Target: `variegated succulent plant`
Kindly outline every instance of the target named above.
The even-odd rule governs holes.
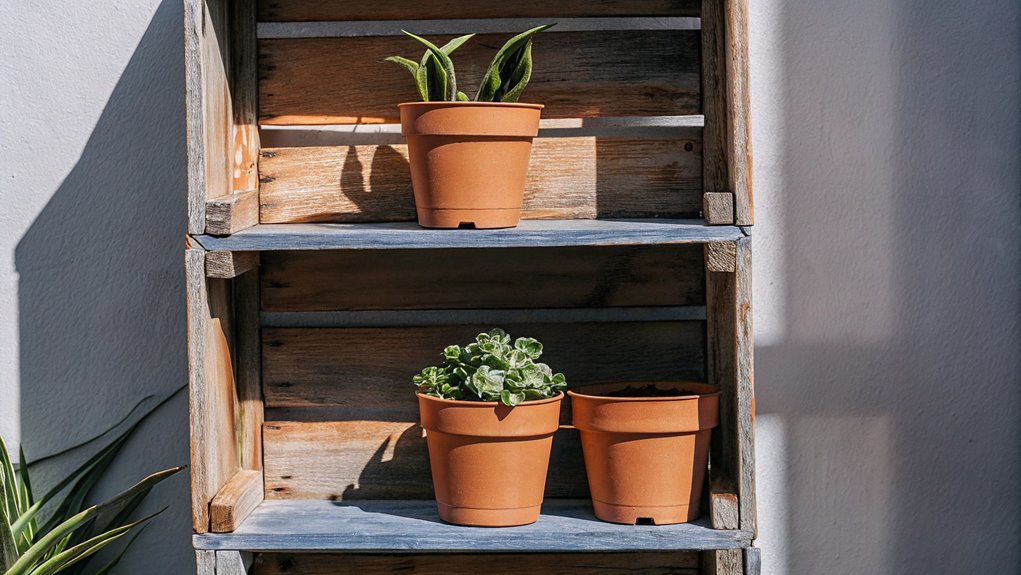
[[[532,28],[513,37],[504,44],[491,61],[482,79],[473,101],[488,102],[517,102],[530,79],[532,70],[532,36],[554,25],[550,24]],[[426,39],[407,31],[402,32],[426,46],[426,50],[419,62],[399,56],[387,57],[385,61],[399,64],[411,73],[420,97],[425,101],[470,101],[468,96],[457,88],[455,68],[450,56],[458,48],[474,36],[474,34],[457,37],[440,48]]]
[[[501,329],[494,329],[486,333],[479,333],[475,341],[464,346],[450,345],[443,350],[444,363],[440,366],[427,367],[418,375],[414,376],[413,381],[419,393],[446,399],[474,401],[497,401],[509,406],[514,406],[523,401],[550,398],[555,396],[567,387],[564,374],[553,372],[549,366],[537,361],[543,352],[543,345],[535,339],[522,337],[512,341],[510,336]]]

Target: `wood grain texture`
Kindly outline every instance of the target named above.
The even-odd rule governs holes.
[[[452,0],[436,0],[424,3],[407,0],[392,0],[385,2],[370,0],[322,0],[314,3],[304,0],[258,0],[259,21],[373,20],[434,19],[464,18],[467,13],[473,18],[508,18],[515,17],[548,18],[632,16],[699,16],[699,4],[698,0],[614,0],[595,2],[576,0],[549,2],[538,0],[509,0],[501,2]]]
[[[259,195],[257,177],[256,173],[255,187],[238,191],[206,202],[206,224],[205,233],[213,235],[229,235],[259,223]]]
[[[743,551],[740,549],[728,549],[726,550],[709,551],[703,554],[703,561],[701,573],[704,575],[743,575],[744,560]]]
[[[366,501],[350,502],[281,500],[264,502],[237,531],[229,534],[193,535],[193,544],[200,549],[267,551],[406,551],[464,553],[497,552],[574,552],[615,550],[624,551],[663,551],[741,548],[750,545],[749,533],[737,530],[714,530],[703,520],[682,524],[659,526],[616,525],[597,520],[592,514],[590,500],[546,499],[540,519],[531,525],[496,529],[457,526],[440,523],[434,501]]]
[[[245,252],[233,251],[209,251],[206,255],[206,275],[211,278],[228,279],[234,278],[251,270],[259,268],[260,252],[249,251]]]
[[[217,575],[247,575],[248,572],[246,568],[244,559],[239,551],[216,551],[216,561]]]
[[[428,230],[410,222],[355,224],[261,224],[226,237],[204,235],[193,238],[206,249],[213,251],[270,251],[293,250],[297,251],[353,249],[358,250],[494,248],[537,248],[583,246],[662,245],[695,244],[717,241],[732,241],[743,236],[741,229],[734,226],[706,226],[702,220],[670,219],[621,219],[617,220],[524,220],[516,228],[477,230]]]
[[[728,122],[726,88],[726,74],[725,3],[729,0],[702,0],[701,16],[702,90],[704,120],[703,137],[703,172],[704,190],[707,195],[711,194],[728,193],[732,191],[728,186]],[[710,210],[712,206],[706,205],[706,218],[710,221]]]
[[[536,66],[528,88],[527,101],[544,103],[543,117],[552,118],[643,115],[684,115],[701,113],[699,31],[628,31],[572,32],[545,35],[535,41]],[[264,124],[311,124],[398,123],[397,103],[418,99],[406,70],[380,61],[393,54],[418,55],[422,49],[414,40],[389,37],[360,38],[280,39],[260,40],[260,122]],[[469,95],[473,95],[489,61],[506,39],[506,35],[480,35],[458,50],[458,83]],[[370,82],[352,80],[371,78]]]
[[[739,525],[739,512],[738,499],[733,482],[725,478],[718,478],[711,482],[709,497],[709,513],[712,526],[716,529],[737,529]]]
[[[735,272],[707,272],[707,360],[708,380],[723,391],[720,400],[720,433],[714,433],[711,454],[711,475],[714,482],[719,480],[733,482],[739,501],[741,529],[755,531],[754,454],[754,392],[752,368],[753,347],[751,318],[751,238],[742,238],[736,242]]]
[[[728,183],[735,196],[735,222],[739,225],[752,225],[754,221],[752,175],[751,120],[750,90],[748,83],[748,14],[747,0],[726,0],[726,82],[729,144],[728,153],[730,165]]]
[[[526,184],[522,218],[547,219],[613,217],[696,217],[702,209],[701,146],[698,140],[569,138],[538,138],[534,143]],[[414,221],[416,216],[405,144],[376,146],[281,148],[263,150],[261,163],[260,218],[261,223]]]
[[[264,409],[261,380],[261,371],[260,276],[257,268],[238,277],[234,282],[234,294],[237,386],[238,394],[237,440],[241,467],[245,469],[262,470],[262,429]]]
[[[713,225],[732,225],[734,222],[734,195],[728,192],[706,192],[703,196],[703,210],[704,216],[708,224]]]
[[[231,0],[231,78],[233,109],[232,142],[233,191],[258,190],[258,156],[259,150],[258,107],[258,55],[256,9],[256,0]]]
[[[262,472],[242,469],[237,472],[219,491],[210,504],[211,532],[233,532],[264,499],[263,480]]]
[[[262,310],[267,311],[399,310],[421,309],[630,307],[703,305],[705,286],[701,247],[693,246],[628,246],[594,249],[582,248],[504,249],[497,258],[482,250],[394,250],[381,254],[367,251],[267,252],[261,255]],[[490,272],[479,275],[480,268]]]
[[[734,272],[736,268],[736,242],[712,242],[704,245],[705,255],[705,268],[707,272]]]
[[[229,84],[229,56],[230,44],[227,30],[229,19],[229,3],[225,0],[186,0],[185,6],[186,111],[187,117],[189,212],[189,233],[202,233],[205,227],[205,209],[207,200],[231,194],[233,180],[233,109]]]
[[[216,575],[216,552],[209,550],[195,550],[197,569],[197,575]]]
[[[427,449],[422,430],[417,423],[417,411],[399,413],[391,411],[383,417],[394,416],[405,421],[384,421],[368,420],[312,422],[272,421],[266,423],[264,429],[266,499],[372,500],[379,499],[430,499],[434,497]],[[545,493],[547,498],[578,498],[589,497],[578,431],[565,429],[555,435]],[[415,397],[410,393],[405,393],[412,398],[411,405],[415,410]]]
[[[760,575],[761,571],[761,553],[759,548],[749,547],[744,550],[744,575]]]
[[[395,573],[410,575],[476,575],[480,573],[498,573],[502,575],[533,575],[539,573],[562,575],[618,575],[632,573],[647,575],[698,575],[698,554],[690,552],[647,552],[641,553],[539,554],[390,555],[352,554],[339,555],[323,554],[259,554],[255,561],[256,575],[339,575],[343,573],[355,573],[361,575],[389,575]]]
[[[491,329],[486,324],[411,328],[263,328],[263,393],[268,407],[299,406],[343,406],[368,409],[389,409],[414,412],[417,406],[409,381],[423,367],[437,363],[442,348],[453,342],[471,342],[477,333]],[[703,378],[705,334],[703,321],[665,322],[503,325],[511,335],[535,337],[544,343],[543,360],[555,370],[569,375],[567,384],[576,385],[620,381],[640,381],[682,379],[699,380]]]

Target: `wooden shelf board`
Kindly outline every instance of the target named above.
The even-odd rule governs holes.
[[[193,535],[195,549],[219,550],[335,552],[501,552],[516,551],[541,552],[632,551],[702,550],[743,548],[751,545],[751,534],[740,530],[713,530],[705,517],[693,523],[663,526],[638,526],[618,525],[599,521],[592,515],[590,502],[586,500],[547,500],[543,505],[543,514],[539,521],[527,526],[504,528],[478,528],[449,525],[439,521],[434,500],[341,502],[297,500],[269,500],[263,502],[234,533]]]
[[[194,237],[207,251],[269,251],[292,250],[495,248],[681,244],[733,241],[744,236],[737,226],[707,226],[703,220],[685,219],[635,219],[631,220],[525,220],[516,228],[489,230],[432,230],[422,228],[413,222],[350,224],[261,224],[224,237],[201,235]]]

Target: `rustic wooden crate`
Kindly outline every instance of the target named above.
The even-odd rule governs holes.
[[[189,233],[187,244],[193,515],[199,573],[312,573],[369,572],[455,573],[469,565],[501,572],[756,573],[752,438],[753,417],[750,308],[751,208],[744,0],[428,2],[341,0],[185,0],[189,154]],[[586,515],[587,487],[576,434],[564,429],[555,439],[544,519],[533,527],[495,532],[443,526],[432,521],[431,481],[410,378],[445,342],[465,340],[493,324],[545,341],[550,363],[568,374],[571,385],[629,379],[699,379],[721,388],[721,425],[715,434],[705,518],[689,526],[615,527]],[[536,21],[560,22],[537,40],[536,67],[528,98],[547,104],[531,161],[522,225],[513,231],[424,231],[415,226],[405,147],[396,123],[396,102],[415,99],[405,71],[378,62],[390,53],[418,53],[419,47],[395,34],[401,26],[435,36],[481,30],[459,59],[459,76],[472,85],[501,38]],[[506,557],[522,547],[539,553]]]

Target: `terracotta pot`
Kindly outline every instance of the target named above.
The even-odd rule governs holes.
[[[602,395],[622,388],[629,384],[611,384],[585,387],[568,393],[572,401],[573,424],[580,432],[587,475],[596,516],[604,521],[631,524],[650,522],[657,525],[688,522],[699,517],[699,504],[707,466],[711,429],[718,425],[719,393],[710,385],[684,382],[656,383],[659,388],[678,388],[701,394],[675,397],[608,397]]]
[[[503,228],[516,226],[519,220],[532,141],[538,132],[541,104],[472,102],[417,102],[399,104],[403,135],[407,138],[413,186],[419,225],[431,228]]]
[[[558,428],[560,405],[564,396],[562,392],[554,398],[524,402],[513,408],[494,402],[476,402],[445,400],[418,394],[422,426],[425,430],[435,492],[440,518],[447,522],[463,525],[496,527],[522,525],[535,522],[539,517],[549,461],[553,434]]]

